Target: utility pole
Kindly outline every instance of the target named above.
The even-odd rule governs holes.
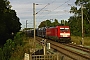
[[[26,29],[27,27],[27,21],[29,20],[26,20]]]
[[[82,20],[82,45],[84,45],[84,40],[83,37],[84,39],[83,27],[83,4],[81,4],[81,8]]]
[[[26,40],[27,38],[27,21],[29,20],[26,20]]]
[[[34,29],[34,42],[33,40],[34,48],[34,52],[35,50],[36,45],[35,47],[36,44],[35,43],[35,28],[36,20],[35,20],[36,18],[35,14],[36,16],[35,9],[35,3],[33,3],[33,17]]]

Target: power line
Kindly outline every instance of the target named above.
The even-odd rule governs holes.
[[[70,6],[72,7],[72,5],[68,3],[68,1],[64,3],[67,3]],[[70,11],[64,10],[65,12],[69,12]],[[58,13],[59,11],[55,13]],[[65,9],[64,7],[63,9]],[[64,4],[61,4],[64,5]],[[69,0],[70,1],[70,0]],[[64,14],[65,14],[65,13]]]
[[[70,1],[71,0],[69,0],[67,1],[62,4],[51,11],[47,14],[48,15],[49,14],[53,11],[54,11],[65,4],[66,3]],[[42,17],[44,17],[47,15],[44,16]]]
[[[55,10],[62,6],[66,3],[70,1],[70,0],[67,1],[63,3],[63,4],[59,6],[54,9]]]
[[[51,3],[49,3],[39,11],[36,13],[37,14],[42,11],[42,13],[41,14],[39,14],[39,16],[44,13],[44,10],[43,9],[45,9],[48,6],[55,2],[56,0],[53,1]],[[49,11],[47,10],[47,11]],[[42,10],[43,10],[43,11]]]
[[[49,5],[51,4],[49,3],[39,11],[35,14],[37,14],[43,10],[43,9]]]
[[[53,3],[57,0],[52,1],[51,3],[49,3],[41,9],[39,9],[41,10],[36,13],[37,14],[43,10],[45,8],[52,3]]]

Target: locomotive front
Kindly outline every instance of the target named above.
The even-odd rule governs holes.
[[[61,43],[62,42],[68,42],[66,43],[71,42],[70,30],[69,26],[58,26],[58,37]]]

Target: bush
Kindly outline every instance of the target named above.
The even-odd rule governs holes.
[[[20,32],[18,32],[14,38],[14,40],[10,39],[9,38],[1,49],[0,47],[0,60],[10,60],[11,59],[12,60],[12,58],[16,58],[16,60],[18,59],[15,57],[19,57],[18,60],[21,60],[19,59],[23,58],[24,52],[22,51],[23,49],[24,43],[23,45],[23,40],[25,37],[24,38],[24,33]]]

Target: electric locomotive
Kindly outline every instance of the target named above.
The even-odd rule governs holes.
[[[69,26],[57,26],[55,27],[51,27],[46,29],[46,37],[51,39],[55,41],[62,42],[67,42],[67,43],[71,41],[70,33],[70,29]]]

